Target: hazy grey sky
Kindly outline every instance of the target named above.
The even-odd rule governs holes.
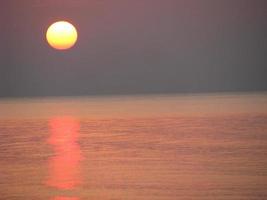
[[[97,0],[24,0],[1,1],[0,15],[0,96],[79,95],[103,94],[160,93],[177,92],[241,91],[267,90],[267,0],[261,0]],[[49,25],[58,20],[68,20],[76,26],[79,32],[79,37],[77,45],[69,51],[57,51],[48,46],[45,39],[45,32]]]

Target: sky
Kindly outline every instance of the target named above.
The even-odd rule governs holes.
[[[0,97],[57,96],[89,95],[173,93],[256,91],[267,91],[267,0],[261,0],[96,0],[10,0],[1,2],[0,11]],[[50,24],[59,20],[67,20],[76,26],[79,36],[77,44],[68,51],[58,51],[50,47],[46,42],[45,33]]]

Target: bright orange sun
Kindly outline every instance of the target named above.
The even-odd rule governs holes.
[[[56,49],[61,50],[65,50],[70,48],[76,43],[78,36],[76,28],[70,23],[65,21],[60,21],[53,23],[48,29],[46,34],[46,38],[50,46],[51,46]]]

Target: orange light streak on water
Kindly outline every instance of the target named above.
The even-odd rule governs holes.
[[[47,181],[47,185],[51,187],[55,188],[59,190],[72,190],[76,188],[81,182],[80,175],[80,162],[82,158],[80,147],[78,143],[80,125],[79,121],[72,117],[56,117],[49,120],[50,136],[48,142],[53,148],[55,155],[49,159],[49,176]],[[78,197],[64,197],[58,196],[53,199],[56,200],[78,200]]]

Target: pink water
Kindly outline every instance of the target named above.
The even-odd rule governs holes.
[[[216,94],[196,95],[128,96],[73,98],[13,99],[0,100],[0,199],[24,199],[81,200],[85,199],[96,200],[134,200],[138,199],[142,200],[211,199],[240,200],[267,199],[267,95],[263,93],[259,94]]]

